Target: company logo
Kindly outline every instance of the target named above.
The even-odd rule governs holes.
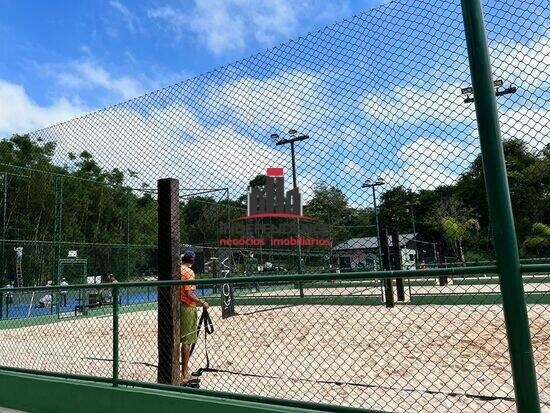
[[[235,218],[233,223],[220,222],[220,234],[226,234],[220,240],[220,247],[289,247],[293,246],[310,247],[330,247],[332,243],[328,236],[331,230],[325,225],[316,223],[314,218],[303,215],[302,195],[298,187],[293,188],[285,192],[283,168],[268,168],[266,172],[266,179],[264,187],[250,187],[247,199],[247,215]]]
[[[268,168],[266,172],[266,182],[264,188],[256,187],[251,187],[248,196],[247,211],[248,215],[237,219],[241,220],[263,218],[296,218],[306,220],[314,220],[310,217],[303,216],[302,201],[302,196],[298,187],[289,190],[285,194],[284,187],[284,172],[283,168]]]

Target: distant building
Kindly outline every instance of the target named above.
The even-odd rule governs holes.
[[[247,212],[249,216],[251,215],[275,213],[285,213],[289,214],[302,215],[302,196],[298,188],[293,188],[285,193],[284,188],[284,183],[283,168],[268,168],[266,173],[267,174],[265,188],[251,187],[248,196],[248,208]]]
[[[374,269],[374,262],[378,260],[378,246],[377,237],[363,237],[361,238],[352,238],[337,245],[332,248],[332,255],[338,259],[338,268],[349,268],[354,269],[358,267],[366,267],[370,269]],[[414,234],[399,234],[403,269],[408,269],[412,264],[414,267],[416,251],[415,238]],[[388,236],[388,246],[393,247],[391,236]]]

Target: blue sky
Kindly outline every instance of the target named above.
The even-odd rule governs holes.
[[[452,0],[429,1],[395,0],[358,15],[375,3],[274,0],[211,0],[207,1],[123,3],[119,1],[78,2],[80,10],[70,10],[60,2],[34,9],[32,20],[13,2],[0,1],[7,13],[0,13],[4,57],[0,67],[0,136],[11,132],[35,130],[122,101],[127,102],[54,127],[35,132],[33,136],[58,142],[55,162],[66,163],[67,153],[88,150],[105,167],[139,172],[133,185],[152,184],[160,175],[190,178],[194,187],[229,187],[237,197],[245,192],[248,181],[269,166],[290,169],[288,148],[275,146],[268,136],[295,128],[312,137],[297,148],[299,182],[308,200],[320,181],[340,187],[354,204],[363,204],[365,195],[359,188],[366,178],[384,177],[388,187],[403,185],[414,190],[454,183],[479,152],[473,105],[464,104],[460,91],[470,80],[459,1]],[[503,136],[524,139],[535,152],[550,140],[550,98],[548,0],[487,0],[485,9],[495,77],[519,88],[516,94],[498,98]],[[175,86],[128,101],[128,99],[187,78]]]
[[[40,106],[49,106],[64,98],[75,106],[87,109],[96,109],[179,81],[252,54],[359,12],[376,4],[378,0],[338,0],[334,1],[314,0],[303,1],[291,0],[151,0],[139,1],[117,0],[88,0],[78,1],[0,0],[0,80],[23,88],[28,98]],[[0,133],[15,132],[4,127],[0,126]]]

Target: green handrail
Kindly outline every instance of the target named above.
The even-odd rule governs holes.
[[[191,280],[149,281],[125,282],[115,283],[119,288],[145,287],[165,287],[183,285],[204,285],[237,284],[280,282],[291,283],[295,281],[329,281],[352,280],[374,280],[399,277],[404,278],[430,278],[442,275],[451,276],[466,275],[497,274],[497,266],[477,266],[475,267],[444,268],[417,270],[381,271],[336,273],[321,273],[243,277],[219,278],[208,278]],[[23,287],[10,289],[0,288],[0,292],[12,291],[12,292],[61,290],[84,289],[112,288],[115,284],[106,283],[104,284],[76,284],[68,286],[53,285],[49,286]]]

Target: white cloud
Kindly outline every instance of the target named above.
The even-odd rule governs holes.
[[[56,76],[58,81],[62,86],[75,89],[90,89],[95,87],[99,87],[124,99],[128,99],[142,95],[145,91],[141,81],[129,76],[125,76],[115,77],[100,65],[89,60],[71,62],[67,65],[71,70],[61,72]]]
[[[424,71],[420,76],[425,77],[426,82],[429,86],[425,88],[412,86],[408,87],[397,86],[393,88],[382,92],[366,94],[363,98],[361,107],[363,111],[373,118],[387,124],[400,125],[439,121],[448,124],[452,122],[462,122],[475,120],[475,106],[471,104],[465,105],[461,90],[470,80],[468,72],[467,80],[462,80],[465,76],[464,68],[468,68],[468,60],[464,58],[453,65],[457,68],[454,73],[449,73],[446,77],[450,79],[462,79],[453,83],[440,82],[440,77],[436,77],[434,81],[427,81],[432,74]],[[504,80],[506,86],[511,84],[518,87],[519,93],[530,92],[550,82],[550,37],[542,37],[528,44],[505,42],[496,42],[491,49],[492,63],[494,78]],[[425,80],[420,77],[416,81]]]
[[[231,50],[243,50],[246,44],[246,34],[244,21],[236,15],[231,15],[225,2],[221,1],[211,7],[206,7],[206,3],[200,1],[191,13],[169,6],[164,6],[155,8],[148,11],[148,16],[153,19],[157,20],[170,29],[175,36],[175,40],[180,40],[186,32],[191,31],[196,34],[200,43],[204,44],[212,53],[217,54]]]
[[[119,1],[111,0],[109,4],[116,10],[120,13],[124,21],[130,32],[135,33],[139,28],[139,20],[137,15],[132,12],[123,4]]]
[[[542,86],[550,84],[550,72],[547,67],[550,67],[550,37],[543,37],[527,44],[507,42],[502,42],[496,43],[491,52],[493,59],[492,64],[495,79],[500,78],[513,84],[524,90],[533,90]]]
[[[460,142],[433,137],[421,137],[401,147],[397,154],[398,166],[382,172],[380,176],[385,180],[387,189],[401,185],[415,191],[422,189],[434,189],[439,186],[453,184],[476,157],[479,152],[479,147],[474,141],[468,142]]]
[[[345,175],[349,175],[356,178],[360,179],[364,179],[365,177],[365,173],[364,168],[363,168],[356,162],[350,159],[346,159],[348,160],[345,160],[342,166],[342,171]]]
[[[508,110],[500,115],[500,122],[502,135],[503,139],[509,139],[513,138],[520,139],[526,142],[529,148],[534,151],[539,151],[543,149],[545,145],[550,145],[550,110],[540,108],[536,109],[521,108],[514,110]]]
[[[189,10],[179,7],[165,5],[150,9],[147,13],[149,17],[158,21],[165,26],[179,39],[187,32],[193,33],[212,53],[217,54],[235,50],[243,50],[251,39],[264,46],[271,46],[282,39],[289,38],[303,28],[301,18],[307,19],[307,23],[314,19],[318,21],[331,20],[350,13],[346,1],[327,3],[319,0],[315,1],[302,2],[291,0],[265,0],[260,2],[253,0],[195,0],[193,8]]]
[[[321,99],[319,92],[321,81],[318,74],[310,72],[289,71],[280,73],[267,79],[257,79],[245,77],[226,85],[222,90],[214,89],[209,97],[211,105],[215,107],[219,105],[232,112],[236,120],[246,125],[253,125],[259,128],[274,128],[279,132],[285,132],[292,128],[298,128],[301,132],[308,125],[326,116],[326,111],[321,104]]]
[[[57,142],[56,152],[54,161],[59,164],[67,163],[67,153],[72,152],[77,154],[85,150],[89,151],[101,166],[108,168],[128,169],[138,172],[139,177],[128,183],[138,186],[143,182],[155,187],[157,178],[174,177],[180,179],[181,188],[214,188],[229,187],[233,198],[246,193],[248,182],[258,174],[265,173],[266,168],[272,166],[288,166],[287,154],[238,133],[229,126],[208,127],[202,124],[198,117],[183,105],[175,104],[165,108],[157,108],[144,116],[128,108],[114,107],[75,120],[70,123],[56,126],[42,131],[33,132],[33,136]]]
[[[387,124],[401,125],[436,120],[447,123],[454,122],[463,122],[470,119],[475,119],[474,105],[464,105],[464,96],[460,94],[461,84],[438,84],[432,89],[424,89],[413,87],[402,87],[398,86],[384,93],[367,94],[362,101],[362,109],[371,117]]]
[[[359,131],[360,127],[355,124],[349,124],[340,128],[338,135],[340,137],[340,141],[347,151],[353,151],[357,147],[359,142],[361,141],[361,137],[359,137]]]
[[[40,105],[32,100],[27,94],[23,86],[0,80],[0,136],[6,136],[16,133],[20,133],[50,125],[73,118],[82,114],[87,109],[72,102],[65,98],[60,98],[48,105]]]

